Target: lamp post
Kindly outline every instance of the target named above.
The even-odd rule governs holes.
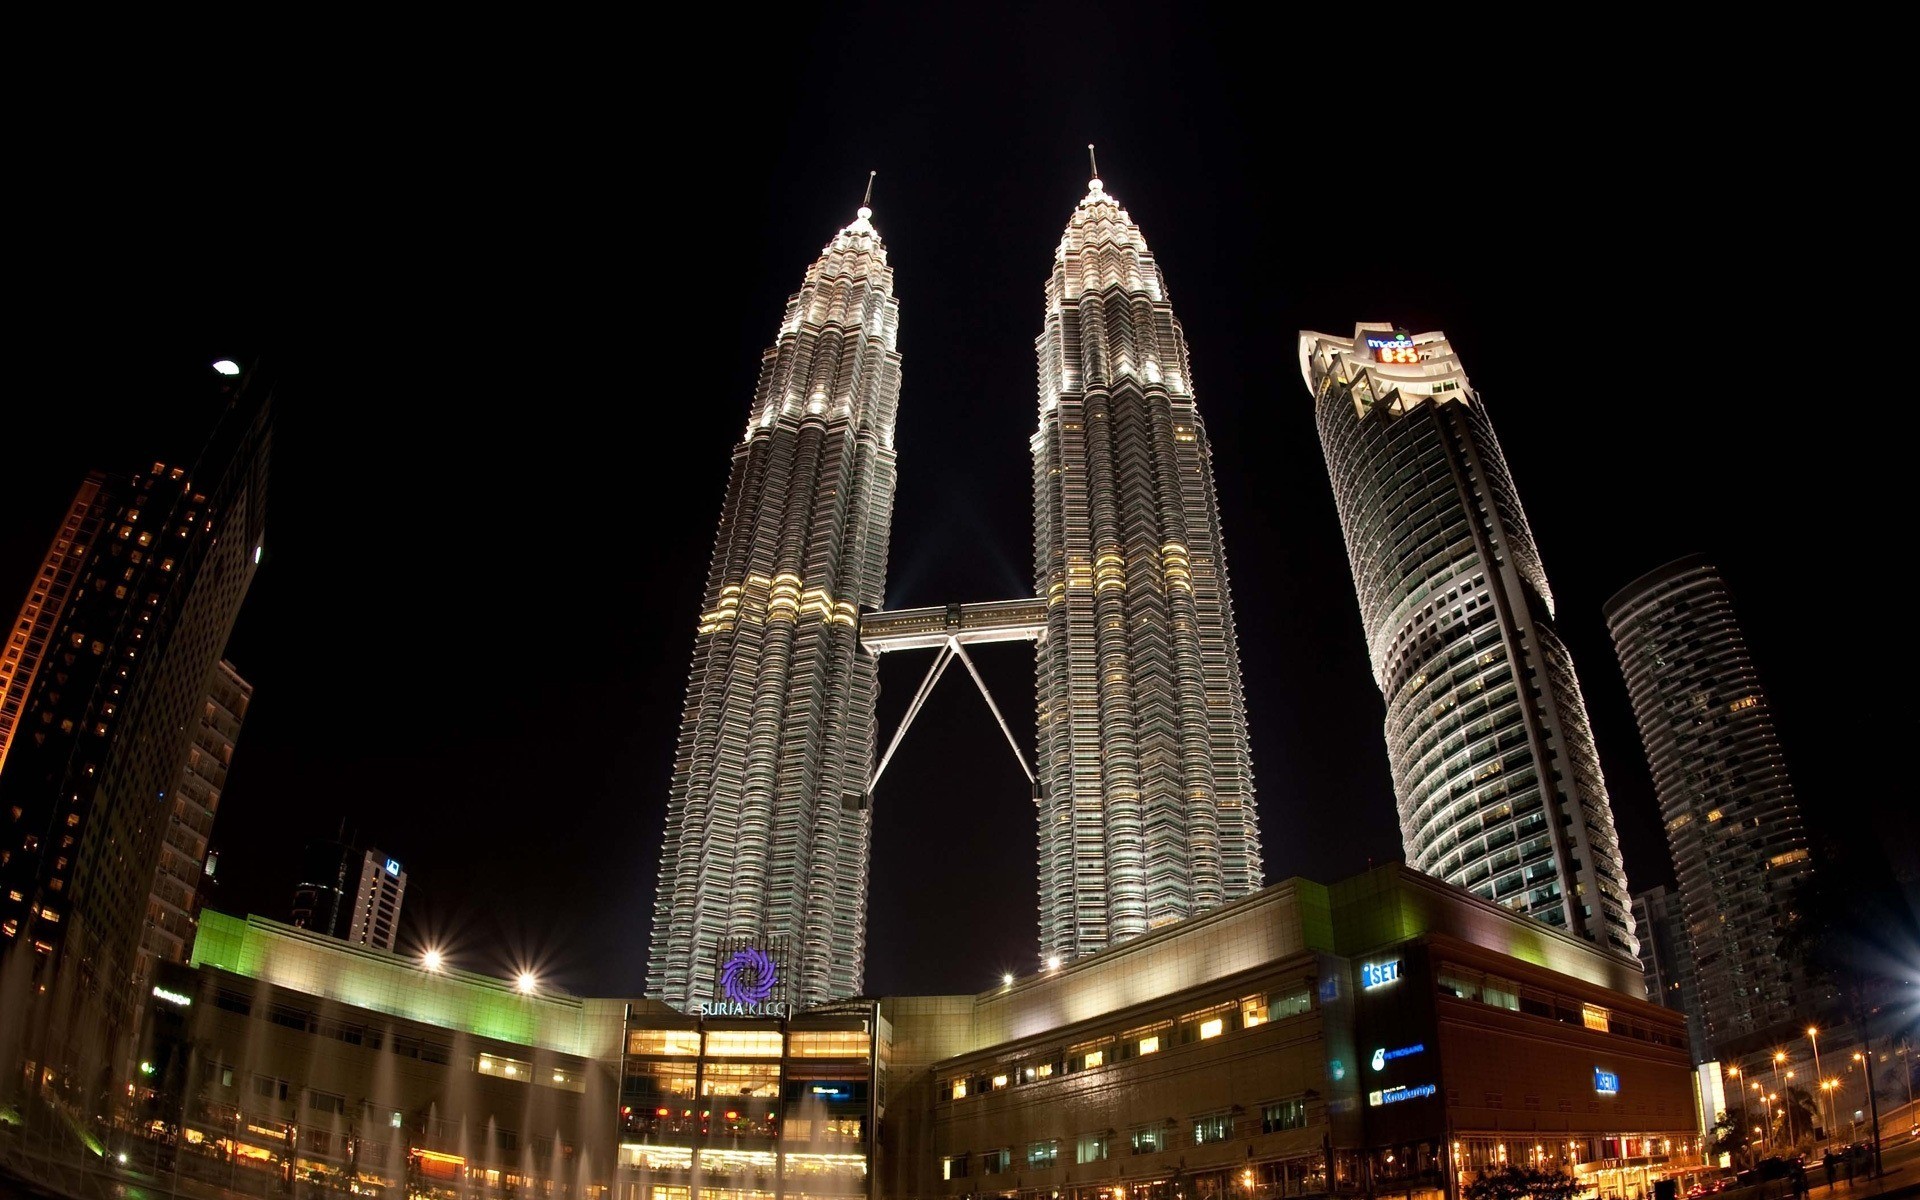
[[[1781,1067],[1788,1057],[1787,1052],[1783,1049],[1778,1049],[1773,1056],[1774,1090],[1770,1100],[1777,1100],[1778,1094],[1783,1085],[1781,1078]],[[1785,1135],[1791,1131],[1783,1127],[1783,1145],[1785,1142]],[[1772,1127],[1769,1123],[1769,1132],[1771,1136]],[[1787,1079],[1791,1079],[1790,1071]]]
[[[1818,1031],[1817,1026],[1810,1024],[1807,1028],[1807,1033],[1811,1045],[1815,1066],[1815,1079],[1821,1086],[1821,1093],[1826,1092],[1825,1082],[1822,1076],[1818,1048],[1817,1035]],[[1821,1118],[1824,1127],[1830,1128],[1830,1118],[1823,1113]]]
[[[1728,1067],[1728,1073],[1735,1081],[1735,1086],[1742,1102],[1741,1106],[1740,1129],[1741,1133],[1740,1148],[1745,1149],[1749,1141],[1749,1116],[1747,1103],[1745,1097],[1745,1088],[1740,1084],[1741,1073],[1740,1068],[1736,1065]]]

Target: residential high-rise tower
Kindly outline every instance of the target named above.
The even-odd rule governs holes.
[[[1538,552],[1484,405],[1442,332],[1408,335],[1384,324],[1359,324],[1351,338],[1302,331],[1300,355],[1342,524],[1375,678],[1386,702],[1385,734],[1409,865],[1630,956],[1637,950],[1624,872],[1610,805],[1571,657],[1554,626],[1553,602]]]
[[[877,660],[858,645],[859,612],[881,605],[896,471],[894,429],[899,392],[898,306],[883,244],[864,205],[809,267],[763,360],[744,435],[736,446],[700,617],[670,793],[651,943],[647,995],[683,1008],[719,998],[723,951],[749,941],[782,966],[779,998],[803,1006],[858,993],[863,978],[870,828],[868,789],[874,758]]]
[[[73,1002],[59,1002],[85,1028],[112,1039],[129,1018],[149,900],[173,807],[170,792],[188,755],[201,705],[261,556],[270,437],[270,390],[254,369],[223,361],[209,375],[207,407],[219,415],[195,458],[122,476],[93,475],[68,510],[15,629],[43,642],[27,687],[6,697],[20,704],[0,777],[0,950],[58,962]],[[72,577],[60,598],[46,583]]]
[[[1697,554],[1676,560],[1640,578],[1607,602],[1604,608],[1650,765],[1674,862],[1708,1043],[1716,1048],[1769,1029],[1797,1027],[1821,997],[1803,959],[1782,947],[1783,933],[1793,919],[1794,889],[1813,867],[1801,815],[1774,727],[1773,715],[1733,610],[1731,595],[1719,570]]]
[[[1066,226],[1046,288],[1046,316],[1037,344],[1040,422],[1033,438],[1036,588],[1047,605],[1047,628],[1037,647],[1038,817],[1041,952],[1047,958],[1083,956],[1254,892],[1264,882],[1239,661],[1207,434],[1195,402],[1186,344],[1158,266],[1140,231],[1096,175]]]
[[[212,670],[203,704],[193,723],[193,737],[169,793],[171,808],[149,896],[147,918],[141,941],[141,967],[148,972],[155,961],[186,963],[193,942],[212,828],[253,688],[228,661],[222,660]]]

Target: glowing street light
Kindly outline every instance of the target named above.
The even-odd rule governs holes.
[[[1014,980],[1014,975],[1010,972],[1005,972],[1002,977],[1002,982],[1003,986],[1010,986]]]
[[[225,359],[215,361],[212,365],[212,369],[222,376],[235,376],[239,374],[241,369],[235,361]]]
[[[1806,1031],[1811,1044],[1815,1065],[1815,1079],[1820,1080],[1822,1075],[1819,1056],[1817,1036],[1818,1030],[1817,1026],[1810,1024]],[[1830,1131],[1833,1124],[1828,1113],[1823,1110],[1820,1117],[1826,1129]],[[1822,1082],[1822,1092],[1827,1090]]]
[[[537,978],[532,971],[523,970],[517,975],[516,986],[521,993],[530,995],[534,992],[537,985]]]
[[[442,951],[436,948],[428,948],[422,956],[422,964],[428,971],[438,971],[442,969],[444,958]]]
[[[1061,959],[1057,956],[1049,956],[1046,961],[1046,966],[1049,971],[1060,969]]]

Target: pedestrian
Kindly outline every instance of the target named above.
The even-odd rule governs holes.
[[[1805,1170],[1801,1163],[1796,1160],[1791,1166],[1791,1185],[1792,1193],[1796,1200],[1804,1200],[1810,1190]]]
[[[1828,1187],[1831,1188],[1835,1181],[1837,1157],[1830,1146],[1824,1154],[1822,1162]]]
[[[1848,1146],[1845,1156],[1845,1170],[1848,1188],[1853,1188],[1856,1169],[1856,1163],[1857,1157],[1854,1151],[1854,1147]]]

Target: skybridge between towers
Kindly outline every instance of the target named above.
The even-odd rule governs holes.
[[[965,647],[979,643],[1044,640],[1047,623],[1047,604],[1042,598],[969,603],[868,613],[860,619],[861,644],[876,656],[893,651],[931,649],[937,654],[870,779],[867,790],[870,796],[905,734],[945,670],[956,658],[964,664],[986,701],[1023,771],[1033,786],[1036,803],[1040,798],[1040,784]]]

